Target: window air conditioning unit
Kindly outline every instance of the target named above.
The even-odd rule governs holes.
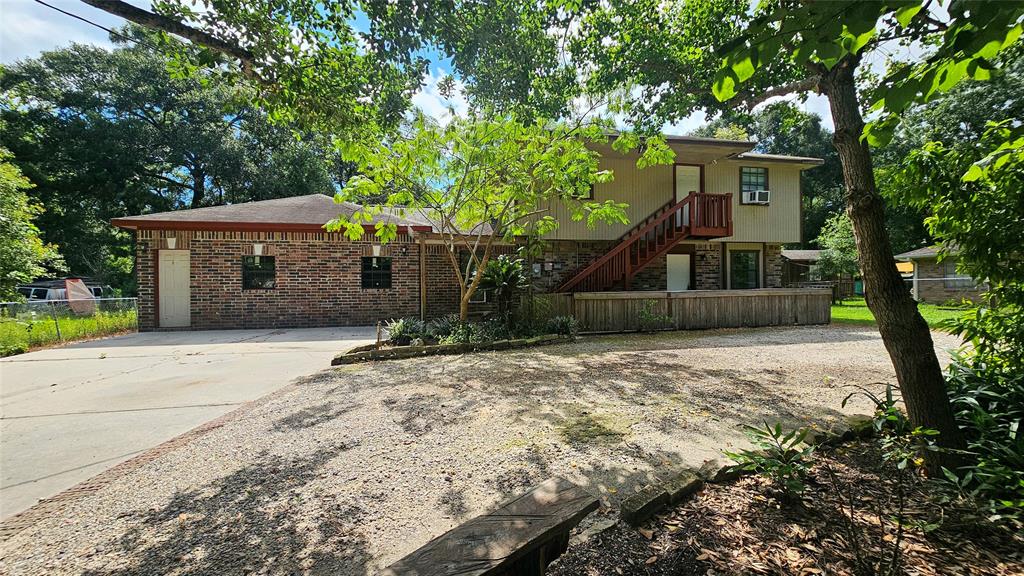
[[[747,204],[755,204],[768,205],[770,202],[770,190],[749,190],[742,193],[742,203]]]

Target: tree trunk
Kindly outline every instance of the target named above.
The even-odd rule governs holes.
[[[196,169],[192,171],[193,183],[193,194],[190,205],[190,208],[196,208],[201,207],[205,198],[206,186],[206,175],[202,170]]]
[[[468,318],[469,308],[469,297],[464,297],[460,299],[460,319],[462,322],[466,322]]]
[[[853,225],[867,304],[876,319],[878,328],[895,369],[898,385],[910,419],[915,425],[936,430],[940,433],[937,443],[946,448],[961,448],[963,443],[946,390],[942,371],[935,353],[929,327],[918,311],[917,306],[897,269],[885,224],[884,205],[875,183],[870,152],[866,143],[861,141],[864,124],[857,95],[854,73],[858,60],[849,56],[821,78],[820,89],[828,98],[835,127],[834,142],[842,164],[846,193],[846,206]],[[938,472],[939,466],[952,466],[958,459],[954,454],[929,452],[925,455],[930,473]]]

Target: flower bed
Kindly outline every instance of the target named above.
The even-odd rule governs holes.
[[[331,363],[335,366],[369,361],[388,360],[436,355],[459,354],[480,351],[502,350],[557,343],[572,340],[571,336],[553,334],[529,338],[500,340],[480,343],[467,343],[424,345],[389,346],[378,348],[373,344],[354,348],[345,353],[335,356]]]

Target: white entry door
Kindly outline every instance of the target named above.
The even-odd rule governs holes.
[[[667,289],[670,291],[681,291],[691,289],[690,268],[690,254],[667,254]]]
[[[186,250],[159,250],[158,275],[159,327],[190,327],[190,252]]]
[[[702,192],[701,185],[701,167],[693,165],[676,165],[675,186],[675,198],[677,202],[682,200],[692,192]]]

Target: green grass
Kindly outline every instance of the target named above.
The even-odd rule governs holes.
[[[832,322],[865,325],[875,325],[876,323],[873,315],[867,306],[863,298],[846,299],[840,304],[833,304],[831,308]],[[921,314],[932,329],[939,329],[943,320],[960,317],[969,308],[945,306],[921,303],[917,305]]]
[[[132,310],[127,311],[97,312],[91,316],[75,317],[58,317],[57,322],[60,328],[60,338],[53,318],[40,316],[33,320],[22,318],[15,319],[7,317],[0,317],[0,357],[21,353],[36,348],[54,344],[120,333],[134,330],[137,325],[136,311]]]

